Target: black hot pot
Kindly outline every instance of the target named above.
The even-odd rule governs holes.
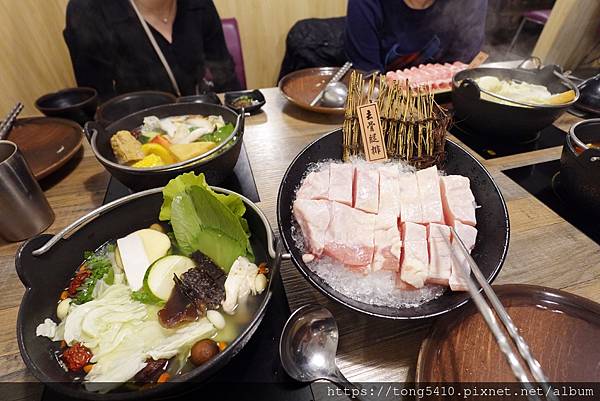
[[[553,123],[558,117],[579,99],[579,90],[575,84],[562,75],[560,67],[553,65],[549,65],[541,68],[529,69],[518,67],[513,69],[501,68],[488,68],[484,67],[464,70],[454,75],[452,82],[452,99],[455,112],[455,120],[479,136],[490,136],[497,140],[517,142],[529,141],[536,138],[539,131]],[[484,76],[493,76],[501,80],[508,80],[519,81],[546,86],[550,92],[554,94],[571,90],[575,91],[575,98],[569,102],[556,105],[540,105],[525,107],[516,104],[510,105],[482,99],[482,92],[474,79]],[[489,96],[495,96],[490,93],[485,93]]]
[[[444,314],[464,305],[470,298],[469,293],[447,291],[439,297],[416,307],[406,308],[398,308],[364,303],[351,298],[334,289],[302,260],[303,252],[296,242],[294,233],[298,231],[296,220],[292,212],[292,206],[298,189],[304,177],[314,163],[330,160],[341,160],[343,152],[342,130],[338,129],[322,136],[303,149],[291,163],[283,177],[278,193],[277,208],[277,218],[282,240],[289,252],[282,257],[290,259],[304,277],[327,297],[351,309],[369,315],[389,319],[403,320],[424,319]],[[508,212],[502,194],[489,173],[471,154],[452,141],[447,140],[445,147],[446,155],[443,170],[449,174],[459,174],[469,178],[474,196],[480,207],[476,211],[478,235],[472,255],[488,282],[492,282],[499,273],[508,252],[510,229]]]
[[[100,400],[125,400],[142,399],[170,396],[194,389],[199,383],[207,380],[230,361],[248,342],[265,316],[271,297],[271,284],[278,271],[280,251],[274,246],[274,236],[268,221],[260,209],[251,201],[240,195],[247,208],[245,215],[252,235],[251,242],[257,262],[265,262],[272,267],[269,280],[269,287],[258,296],[259,307],[248,325],[228,347],[207,363],[175,377],[167,382],[153,387],[146,387],[133,391],[112,392],[105,394],[89,392],[80,383],[74,383],[72,378],[59,364],[55,357],[60,345],[45,338],[36,336],[36,327],[48,317],[56,321],[57,298],[81,263],[84,251],[92,250],[105,243],[157,222],[160,208],[163,201],[162,188],[156,188],[130,195],[107,204],[80,218],[55,235],[43,234],[26,241],[18,250],[15,261],[16,271],[26,290],[20,305],[17,321],[17,342],[24,362],[30,371],[37,379],[60,393],[73,399]],[[231,194],[229,190],[213,187],[216,192]]]
[[[238,159],[242,144],[244,128],[244,116],[222,106],[203,103],[178,103],[152,107],[129,115],[105,127],[96,122],[88,122],[85,126],[85,133],[96,157],[114,177],[126,186],[134,190],[140,190],[158,187],[166,185],[169,180],[183,173],[192,171],[206,174],[207,182],[213,185],[218,185],[232,173]],[[117,163],[110,144],[111,136],[120,130],[132,130],[142,125],[144,117],[151,116],[162,118],[189,114],[212,115],[221,115],[226,123],[234,124],[234,130],[227,140],[223,141],[215,148],[205,154],[189,160],[164,166],[148,168],[135,168]]]
[[[574,202],[576,207],[585,208],[592,215],[600,219],[600,148],[596,147],[600,144],[600,118],[585,120],[573,125],[570,129],[564,144],[560,161],[561,165],[557,184],[561,195],[565,200]],[[597,146],[589,146],[594,144]]]

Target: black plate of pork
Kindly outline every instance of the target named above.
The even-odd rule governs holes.
[[[471,254],[489,283],[498,275],[507,254],[509,241],[509,217],[504,199],[489,173],[473,156],[452,141],[446,141],[444,161],[436,178],[447,175],[467,184],[467,193],[461,193],[454,204],[465,201],[472,205],[463,218],[459,207],[449,213],[446,209],[448,195],[437,195],[439,199],[444,199],[444,215],[437,218],[440,224],[412,224],[409,219],[405,224],[402,218],[407,212],[398,212],[397,229],[395,214],[391,219],[396,242],[388,249],[387,255],[377,257],[378,249],[378,226],[368,222],[383,216],[383,206],[373,217],[363,211],[368,209],[367,204],[358,205],[357,193],[367,194],[389,188],[389,183],[370,191],[362,187],[363,177],[357,176],[358,166],[348,178],[352,192],[345,206],[339,199],[327,199],[327,189],[324,196],[307,202],[333,205],[323,208],[324,214],[312,216],[294,204],[297,199],[305,198],[306,193],[298,195],[309,174],[322,172],[325,164],[333,162],[339,166],[342,158],[342,130],[338,129],[323,136],[307,146],[292,162],[285,174],[279,189],[277,209],[279,230],[292,262],[311,284],[325,295],[347,307],[368,315],[391,319],[422,319],[444,314],[466,303],[470,298],[463,285],[457,285],[454,268],[440,249],[445,245],[454,247],[449,228],[439,226],[452,225],[471,249]],[[339,247],[340,238],[358,244],[372,241],[371,249],[367,246],[361,251],[340,256]],[[423,267],[425,271],[409,274],[418,263],[411,263],[422,250],[425,261]],[[434,226],[448,235],[449,242],[437,242],[433,250]],[[377,276],[385,281],[373,281],[373,286],[382,285],[379,289],[360,288],[361,281]],[[439,185],[449,194],[450,182],[442,177]],[[323,228],[321,234],[323,248],[315,251],[319,238],[318,226]],[[337,186],[343,179],[331,179],[330,185]],[[410,242],[421,234],[424,242]],[[312,226],[306,224],[307,216],[313,220]],[[355,166],[367,164],[363,161],[354,161]],[[430,256],[436,263],[428,266]],[[406,171],[400,174],[421,175]],[[345,268],[352,272],[339,274]],[[398,302],[389,299],[398,295]],[[446,267],[448,273],[438,274]],[[386,293],[390,281],[392,288]],[[411,169],[400,164],[401,168]]]
[[[107,393],[88,391],[82,381],[83,373],[78,376],[64,368],[65,364],[60,362],[62,345],[36,335],[36,327],[47,318],[57,319],[57,296],[63,292],[71,277],[81,271],[79,267],[85,250],[95,249],[135,230],[145,228],[156,223],[163,200],[162,188],[156,188],[130,195],[107,204],[82,217],[56,235],[43,234],[26,241],[17,252],[15,263],[17,272],[26,289],[19,309],[17,325],[17,340],[24,363],[36,378],[56,391],[74,399],[101,400],[131,400],[173,396],[193,389],[226,365],[248,343],[264,317],[271,297],[270,284],[274,275],[278,274],[279,252],[275,250],[273,233],[266,218],[257,206],[239,194],[246,207],[245,217],[251,234],[250,240],[256,263],[266,263],[269,268],[267,289],[254,297],[252,313],[245,324],[239,328],[234,339],[223,349],[202,365],[185,369],[165,382],[137,386],[138,375],[147,373],[145,369],[137,374],[134,383],[127,383]],[[189,297],[189,293],[200,290],[203,296],[204,307],[211,307],[212,300],[222,298],[222,293],[213,294],[204,290],[208,285],[207,281],[223,282],[222,271],[197,255],[191,255],[198,264],[195,268],[180,275],[175,286]],[[169,324],[177,323],[169,320],[190,312],[187,307],[182,311],[176,311],[174,291],[159,317]],[[223,194],[233,194],[228,190],[212,187],[214,191]],[[144,377],[140,382],[147,382]],[[191,320],[198,318],[192,315]]]

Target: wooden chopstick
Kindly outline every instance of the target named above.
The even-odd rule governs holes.
[[[528,391],[528,399],[533,400],[541,400],[533,388],[526,371],[510,345],[509,340],[501,328],[491,308],[495,311],[514,343],[521,357],[527,364],[531,375],[542,387],[547,400],[558,401],[539,363],[532,354],[528,345],[519,333],[517,328],[470,254],[463,242],[454,229],[450,226],[453,237],[457,242],[458,248],[465,258],[476,280],[489,300],[492,308],[486,302],[466,268],[460,264],[456,254],[456,248],[444,237],[452,252],[453,262],[457,263],[459,273],[466,283],[469,292],[475,304],[495,338],[515,376]]]

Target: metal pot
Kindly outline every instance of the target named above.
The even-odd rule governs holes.
[[[592,215],[600,217],[600,149],[588,147],[587,143],[600,143],[600,118],[581,121],[573,125],[570,129],[564,144],[560,161],[561,165],[557,184],[561,195],[569,201],[574,201],[574,207],[584,208]]]
[[[308,169],[312,164],[328,160],[341,160],[343,151],[342,140],[342,130],[338,129],[321,137],[302,150],[291,163],[284,176],[279,189],[277,204],[277,214],[279,229],[284,244],[291,254],[283,256],[289,257],[300,272],[309,282],[325,295],[346,307],[365,314],[390,319],[422,319],[444,314],[466,303],[470,298],[468,293],[446,291],[439,297],[417,307],[407,308],[397,308],[368,304],[354,300],[335,290],[308,266],[304,262],[302,258],[303,253],[296,244],[294,237],[296,222],[292,212],[292,207],[297,191]],[[460,174],[469,178],[476,201],[481,207],[476,212],[478,236],[472,255],[489,283],[497,276],[503,264],[508,250],[509,238],[509,219],[507,209],[500,191],[487,171],[473,156],[452,141],[446,141],[446,156],[444,170],[449,174]]]
[[[567,78],[563,76],[559,67],[554,65],[549,65],[542,68],[528,69],[520,67],[514,69],[498,68],[480,68],[468,69],[455,74],[452,80],[452,99],[457,121],[472,130],[474,134],[482,136],[492,136],[498,139],[516,142],[525,141],[533,139],[539,131],[553,123],[561,114],[579,99],[579,91],[576,85]],[[513,80],[546,86],[551,93],[558,93],[573,89],[576,95],[572,102],[556,105],[539,105],[527,107],[498,103],[481,98],[481,90],[474,80],[483,76],[493,76],[503,80]],[[487,93],[490,97],[495,95]]]
[[[578,85],[581,95],[579,101],[575,105],[575,107],[586,112],[591,113],[596,115],[600,114],[600,74],[585,80]]]
[[[97,122],[88,122],[85,126],[85,133],[97,158],[114,177],[128,187],[134,190],[140,190],[163,186],[171,179],[183,173],[193,171],[197,173],[204,173],[209,183],[215,185],[220,183],[232,173],[238,159],[243,139],[244,123],[244,116],[222,106],[210,104],[192,103],[180,103],[159,106],[146,109],[127,116],[111,124],[105,128]],[[144,117],[155,116],[162,118],[188,114],[215,115],[221,115],[226,123],[232,123],[235,128],[229,138],[207,153],[190,160],[164,166],[148,168],[135,168],[117,163],[110,144],[110,137],[119,130],[132,130],[142,125]]]
[[[158,220],[159,211],[163,201],[162,188],[155,188],[119,199],[94,210],[76,221],[54,236],[46,234],[35,237],[24,243],[17,252],[15,262],[17,274],[26,288],[19,310],[17,322],[17,341],[23,360],[30,371],[37,379],[57,391],[73,399],[102,400],[129,400],[179,394],[196,386],[188,382],[203,382],[228,363],[250,340],[263,318],[272,295],[271,284],[278,273],[279,257],[273,242],[274,236],[267,219],[254,203],[239,194],[247,208],[245,216],[252,234],[251,241],[257,262],[265,262],[272,267],[268,289],[258,296],[260,305],[251,321],[238,337],[222,352],[205,364],[190,371],[174,377],[169,381],[158,386],[127,392],[113,392],[106,394],[88,392],[79,384],[73,383],[72,378],[58,363],[54,356],[54,351],[58,351],[58,345],[36,335],[36,327],[48,317],[56,319],[57,299],[80,264],[85,251],[95,249],[106,242],[126,235],[135,230],[147,227]],[[224,189],[213,187],[215,191],[228,194],[234,193]]]

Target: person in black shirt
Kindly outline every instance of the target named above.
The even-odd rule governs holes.
[[[176,93],[176,88],[147,35],[130,0],[70,0],[67,9],[66,27],[63,35],[68,46],[78,86],[93,86],[98,92],[102,101],[118,94],[142,90],[157,90]],[[147,23],[172,72],[181,96],[192,95],[207,90],[207,80],[215,84],[212,90],[218,92],[239,89],[239,83],[235,75],[233,61],[227,49],[219,16],[212,0],[133,0],[140,15]]]

